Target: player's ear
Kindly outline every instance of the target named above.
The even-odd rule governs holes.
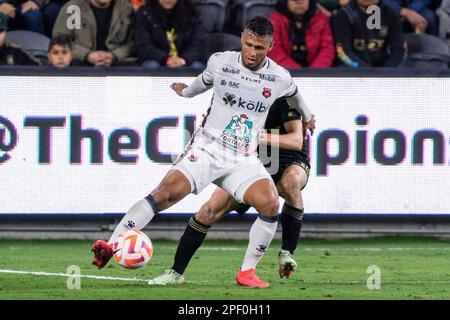
[[[268,51],[271,51],[273,47],[274,43],[274,41],[272,38]]]

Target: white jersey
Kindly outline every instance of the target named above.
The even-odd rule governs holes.
[[[239,153],[251,154],[256,152],[258,141],[258,133],[264,126],[270,106],[278,97],[289,97],[296,94],[297,88],[288,71],[267,57],[263,67],[256,71],[249,70],[242,63],[241,52],[229,52],[215,53],[209,58],[207,66],[202,75],[203,83],[208,86],[213,85],[213,95],[210,106],[201,126],[206,134],[230,149]]]

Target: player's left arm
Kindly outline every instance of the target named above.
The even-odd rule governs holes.
[[[301,120],[292,120],[284,123],[283,125],[287,133],[279,135],[277,134],[272,134],[265,132],[262,133],[260,137],[261,142],[273,146],[277,147],[281,149],[289,150],[298,151],[302,149],[304,136],[303,135],[303,125]]]

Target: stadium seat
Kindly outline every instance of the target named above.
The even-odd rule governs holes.
[[[15,30],[11,31],[7,31],[6,40],[10,42],[15,43],[19,45],[23,48],[27,50],[31,53],[37,58],[44,62],[48,60],[47,57],[48,46],[50,42],[50,38],[45,35],[36,32],[25,30]]]
[[[404,35],[407,43],[407,58],[405,62],[405,67],[440,69],[447,69],[450,58],[450,49],[447,43],[443,39],[427,34],[419,34],[412,33]]]
[[[240,41],[240,37],[232,34],[222,33],[211,33],[205,35],[204,58],[206,62],[210,55],[216,52],[229,51],[236,50],[240,49],[241,45]]]
[[[204,30],[209,33],[216,32],[223,32],[225,25],[227,17],[229,0],[194,0],[194,4],[200,16]]]
[[[234,24],[233,33],[238,34],[244,29],[247,22],[257,15],[261,15],[267,17],[276,10],[275,7],[277,0],[234,0],[233,4],[234,14],[235,19]]]

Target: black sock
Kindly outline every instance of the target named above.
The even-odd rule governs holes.
[[[302,225],[302,221],[304,209],[300,209],[284,204],[282,211],[281,217],[280,221],[282,226],[282,250],[288,250],[292,255],[297,247],[297,245],[299,238]]]
[[[201,223],[195,219],[194,215],[189,221],[188,225],[185,230],[179,242],[175,256],[174,263],[172,269],[178,273],[183,274],[185,270],[191,259],[195,253],[202,243],[210,227]]]

